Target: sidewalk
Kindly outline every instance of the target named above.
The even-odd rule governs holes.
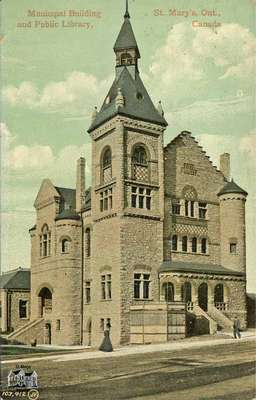
[[[52,355],[46,356],[42,355],[39,357],[32,357],[17,359],[2,360],[2,364],[20,363],[29,362],[28,363],[49,360],[55,362],[61,362],[88,359],[102,358],[117,357],[129,355],[138,354],[167,351],[173,350],[174,351],[211,346],[216,346],[218,345],[238,343],[256,340],[255,332],[242,332],[242,338],[236,340],[231,337],[229,338],[221,338],[219,334],[208,339],[201,337],[180,341],[176,341],[158,344],[137,345],[133,345],[117,348],[111,353],[106,353],[96,350],[88,351],[88,347],[81,347],[84,351],[58,355]],[[58,347],[63,349],[65,347],[57,346],[53,346],[51,349]],[[45,348],[45,346],[38,346],[38,348]],[[77,348],[80,346],[74,346]]]

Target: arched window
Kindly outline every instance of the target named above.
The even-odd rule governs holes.
[[[101,169],[102,169],[101,173],[102,177],[102,182],[105,183],[112,179],[112,155],[111,150],[108,146],[104,151],[102,157]]]
[[[171,282],[167,282],[162,285],[162,292],[164,296],[165,301],[168,302],[174,302],[174,286]]]
[[[86,256],[89,257],[91,256],[91,232],[90,228],[87,228],[85,232],[85,246]]]
[[[182,250],[183,252],[187,252],[188,248],[187,250],[187,236],[183,236],[182,239]]]
[[[148,159],[146,151],[144,147],[140,145],[138,145],[134,147],[132,154],[132,176],[134,180],[143,181],[148,181],[149,174],[148,173]]]
[[[64,253],[68,253],[70,249],[70,240],[66,238],[65,238],[61,240],[61,252]]]
[[[44,224],[46,225],[43,225],[40,236],[40,257],[45,257],[51,255],[51,233],[49,230],[48,225]]]
[[[177,251],[177,247],[178,241],[177,235],[173,235],[172,238],[172,250]]]

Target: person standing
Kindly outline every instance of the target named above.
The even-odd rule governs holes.
[[[240,329],[241,329],[240,324],[240,320],[236,317],[238,316],[236,316],[233,323],[233,334],[235,339],[238,338],[240,339],[241,338]]]
[[[113,350],[112,344],[110,338],[110,330],[111,326],[110,322],[107,322],[106,327],[106,329],[104,331],[104,337],[102,342],[99,348],[100,351],[107,352],[112,352]]]

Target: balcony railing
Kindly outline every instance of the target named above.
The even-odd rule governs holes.
[[[227,307],[227,304],[223,302],[216,302],[214,303],[215,307],[216,308],[220,311],[226,311]]]

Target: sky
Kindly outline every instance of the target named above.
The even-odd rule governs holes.
[[[90,185],[90,138],[87,132],[94,106],[100,107],[113,80],[115,60],[113,46],[123,21],[125,0],[43,0],[13,0],[0,2],[2,26],[0,39],[2,62],[1,78],[2,82],[1,147],[1,266],[3,271],[20,266],[30,267],[30,241],[28,230],[35,222],[35,212],[33,204],[43,178],[49,178],[58,186],[75,187],[75,162],[81,155],[87,158],[86,182]],[[255,185],[256,153],[255,95],[256,47],[255,23],[256,17],[256,0],[129,0],[131,20],[141,55],[140,68],[142,78],[155,104],[161,99],[169,125],[164,136],[166,144],[183,130],[190,130],[217,166],[219,162],[219,155],[225,151],[231,154],[231,174],[235,181],[250,193],[246,202],[247,239],[247,287],[249,292],[256,291],[256,279],[254,255],[256,189]],[[77,16],[81,10],[84,15]],[[40,16],[33,16],[34,11]]]

